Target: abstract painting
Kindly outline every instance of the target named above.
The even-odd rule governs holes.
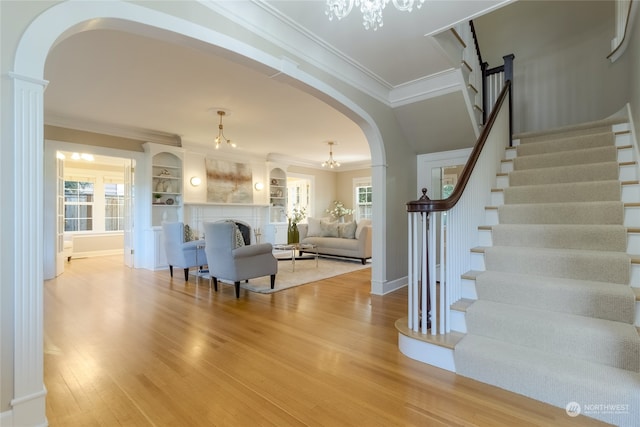
[[[207,202],[214,203],[253,203],[252,172],[250,164],[235,163],[227,161],[207,158],[205,161],[205,165],[207,177]]]

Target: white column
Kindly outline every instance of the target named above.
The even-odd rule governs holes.
[[[46,391],[43,380],[43,194],[43,92],[48,82],[14,74],[10,74],[13,80],[13,102],[14,110],[13,133],[14,156],[13,160],[14,172],[14,179],[12,191],[15,218],[13,243],[14,249],[14,346],[14,397],[11,402],[12,407],[13,425],[46,425],[45,400]]]

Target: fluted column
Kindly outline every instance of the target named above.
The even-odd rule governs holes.
[[[43,197],[43,92],[48,82],[12,73],[13,93],[13,148],[13,186],[9,188],[14,212],[13,256],[14,318],[14,397],[11,402],[13,425],[46,425],[45,402],[46,391],[43,380]]]

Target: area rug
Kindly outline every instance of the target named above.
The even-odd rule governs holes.
[[[347,273],[372,267],[369,261],[365,266],[358,260],[349,260],[343,259],[319,257],[317,268],[315,258],[308,258],[296,260],[295,265],[295,270],[294,272],[291,259],[283,259],[278,261],[278,272],[276,276],[275,288],[270,290],[270,277],[266,276],[254,279],[250,279],[248,283],[241,282],[241,288],[253,292],[267,294],[281,291]],[[200,273],[200,277],[208,281],[210,276],[206,273]],[[224,285],[229,285],[233,286],[233,283],[225,280],[218,280]],[[195,270],[190,273],[195,276]]]

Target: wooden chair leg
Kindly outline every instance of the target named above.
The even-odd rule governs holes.
[[[173,267],[174,266],[170,265],[169,264],[170,276],[173,277]]]
[[[214,289],[217,293],[218,289],[218,281],[216,277],[211,277],[212,281],[213,280]]]
[[[272,289],[274,289],[275,285],[275,279],[276,275],[274,274],[273,273],[270,277],[271,290]]]
[[[190,269],[186,268],[185,267],[184,272],[185,281],[188,281],[189,277],[189,270]]]
[[[235,289],[236,298],[239,298],[240,292],[240,281],[234,281]]]

